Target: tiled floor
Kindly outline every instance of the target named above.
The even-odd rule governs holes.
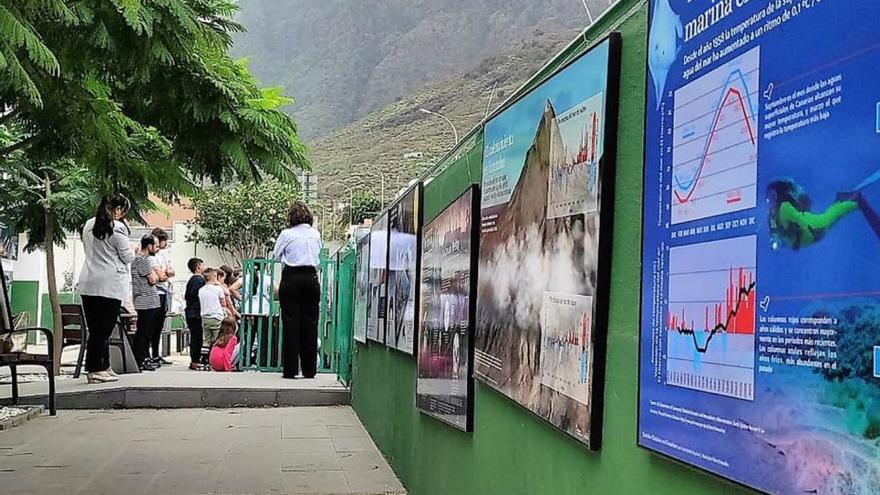
[[[350,407],[298,407],[297,408],[62,411],[54,418],[44,416],[7,431],[0,431],[0,493],[7,495],[95,494],[148,495],[243,494],[367,494],[405,493],[404,489],[371,440]]]

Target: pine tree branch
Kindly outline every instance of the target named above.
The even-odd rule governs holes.
[[[9,121],[20,115],[22,111],[21,107],[16,107],[4,115],[0,116],[0,125],[5,125]]]
[[[11,145],[4,148],[0,148],[0,157],[4,157],[16,151],[29,145],[40,137],[39,135],[33,135],[29,137]]]

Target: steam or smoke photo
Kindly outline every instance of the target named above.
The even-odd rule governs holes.
[[[590,445],[594,331],[600,221],[601,176],[606,161],[603,153],[605,84],[603,68],[607,69],[608,51],[597,50],[538,87],[534,92],[487,123],[484,153],[484,199],[481,210],[481,229],[475,339],[475,377],[586,444]]]

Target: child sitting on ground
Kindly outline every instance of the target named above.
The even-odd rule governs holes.
[[[226,316],[223,320],[220,326],[219,334],[215,339],[210,351],[209,360],[210,365],[214,371],[233,371],[237,369],[239,357],[239,343],[236,335],[237,325],[237,321],[235,317],[231,316]]]

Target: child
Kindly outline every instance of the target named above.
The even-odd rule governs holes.
[[[227,284],[228,274],[222,267],[217,270],[217,277],[219,286],[222,288],[226,299],[226,313],[240,319],[240,315],[236,308],[231,296],[231,292]]]
[[[203,346],[210,347],[216,337],[222,322],[229,312],[227,305],[227,298],[218,276],[217,270],[209,268],[202,273],[206,283],[199,291],[200,315],[202,320],[203,338]]]
[[[213,371],[234,371],[237,367],[239,355],[239,343],[236,335],[237,321],[235,317],[231,316],[227,316],[223,320],[220,326],[219,334],[212,345],[209,358],[209,362]]]
[[[187,265],[192,274],[186,286],[185,297],[186,306],[185,311],[186,324],[190,334],[190,354],[191,360],[190,369],[195,370],[201,370],[201,351],[203,340],[202,322],[199,295],[199,291],[206,283],[202,274],[205,269],[203,261],[198,258],[193,258],[188,261]]]

